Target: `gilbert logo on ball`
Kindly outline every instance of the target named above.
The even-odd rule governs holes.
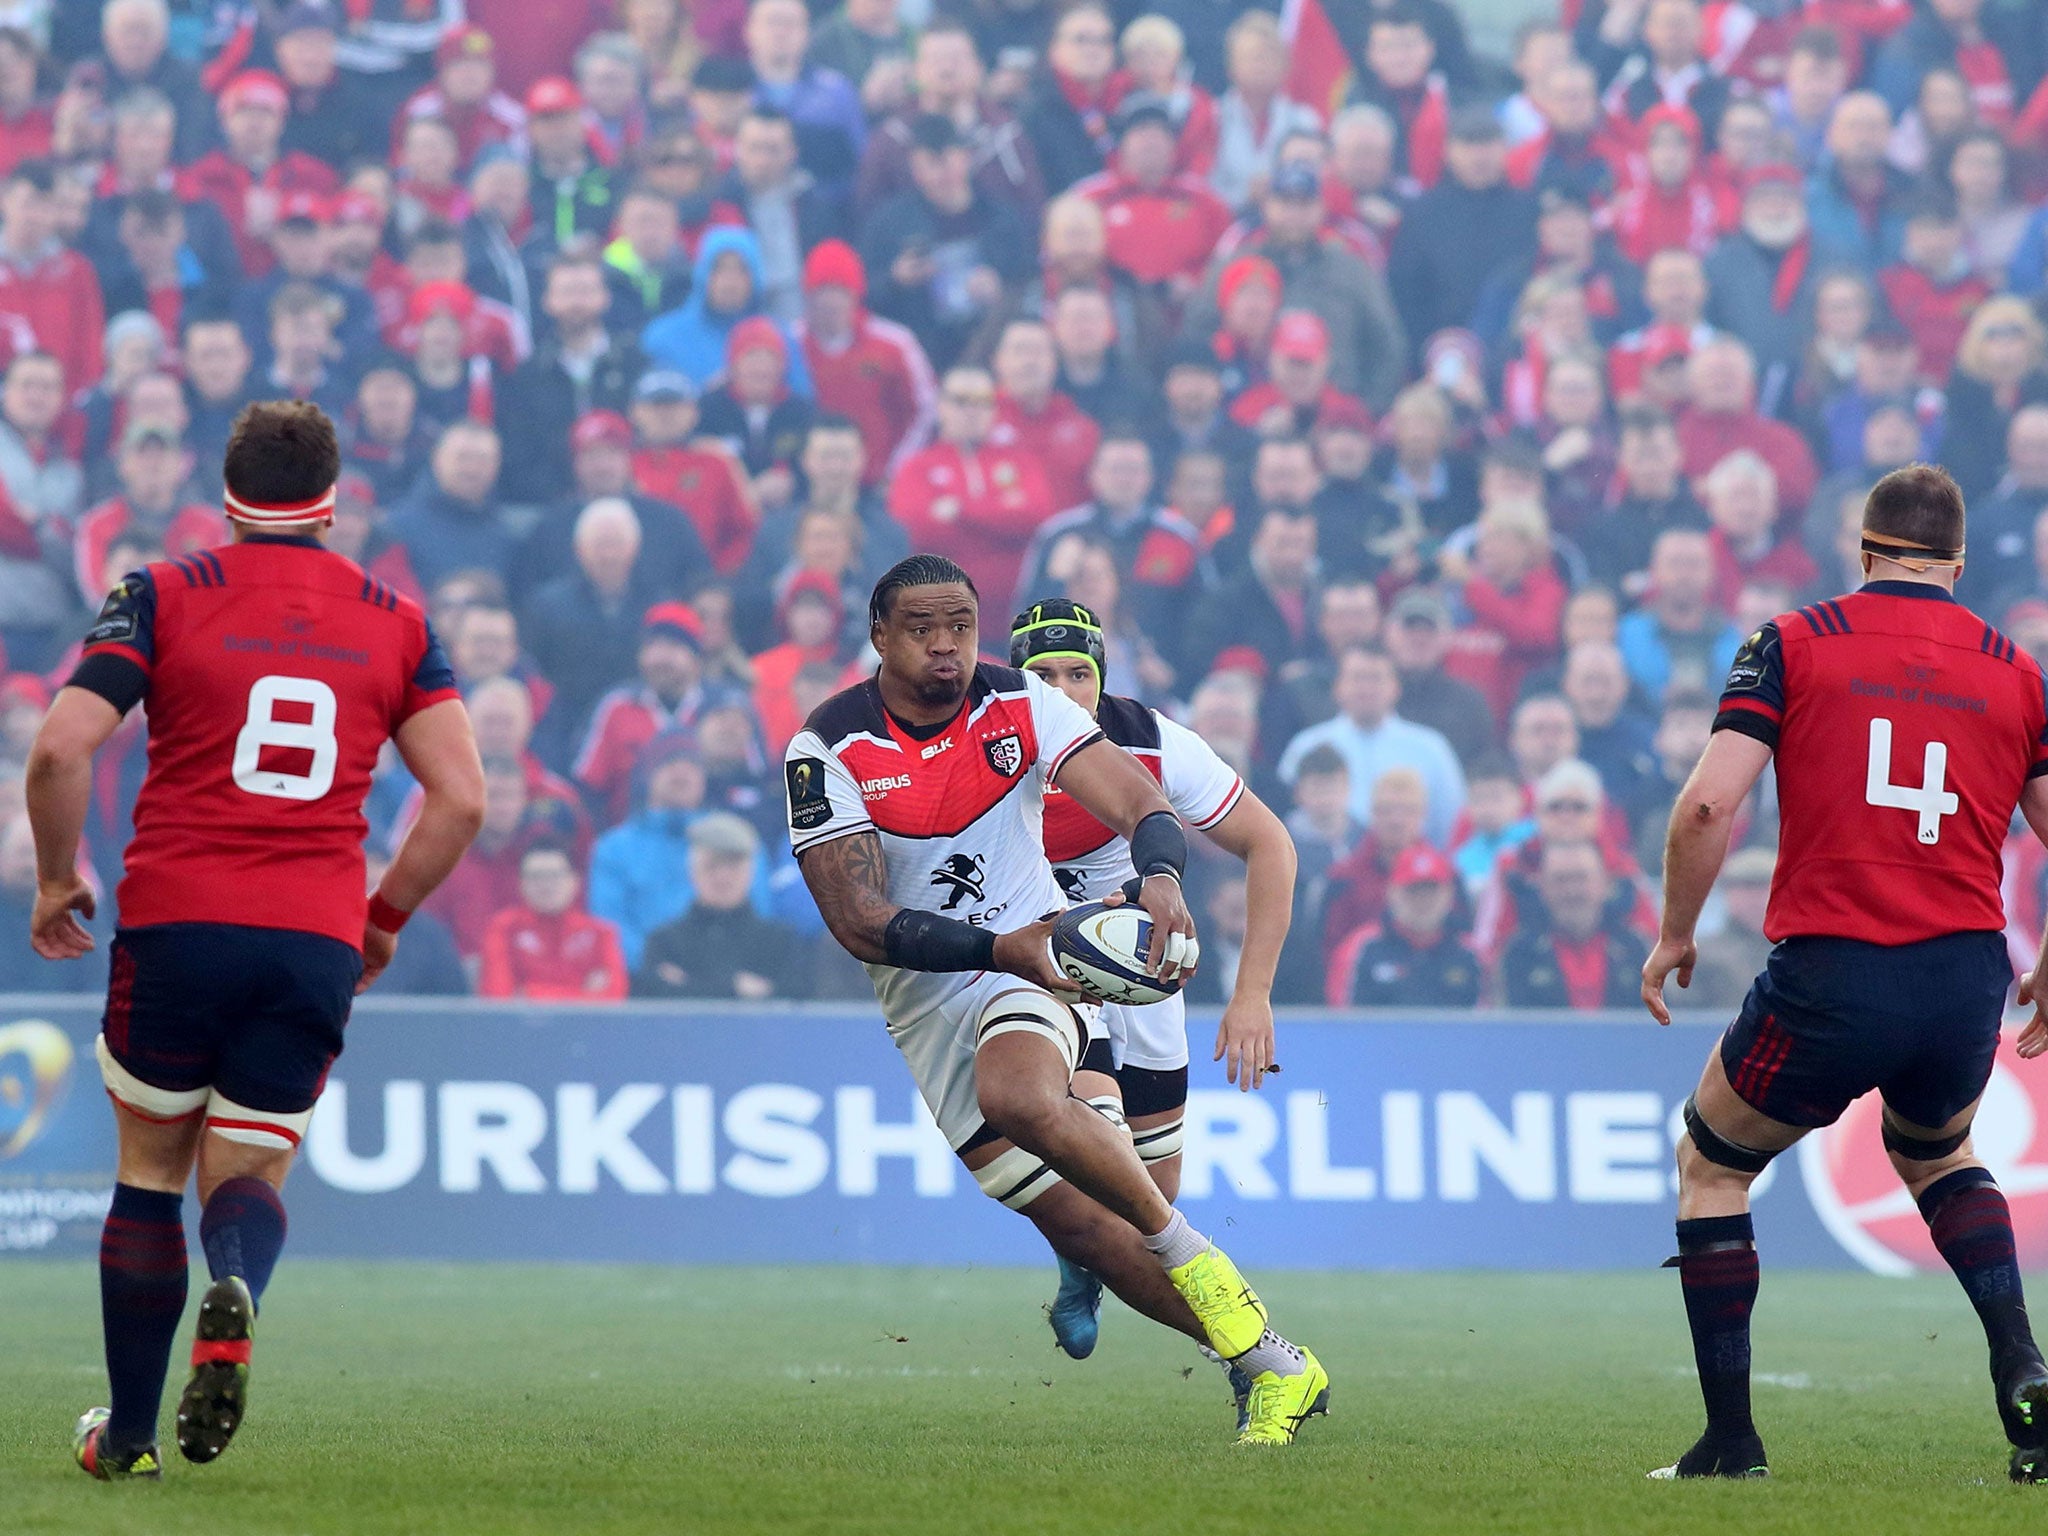
[[[1835,1125],[1809,1135],[1799,1145],[1800,1168],[1809,1198],[1826,1229],[1854,1259],[1873,1272],[1903,1276],[1922,1270],[1946,1272],[1918,1209],[1891,1166],[1881,1141],[1882,1103],[1875,1092],[1857,1100]],[[2035,1270],[2048,1263],[2048,1079],[2037,1073],[2018,1073],[2001,1064],[1995,1067],[1973,1127],[1974,1150],[1998,1180],[2010,1206],[2021,1267]]]
[[[0,1161],[14,1157],[34,1142],[49,1122],[67,1089],[75,1054],[67,1034],[50,1022],[31,1019],[0,1026]]]

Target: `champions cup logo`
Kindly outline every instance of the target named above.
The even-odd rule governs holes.
[[[1828,1232],[1864,1267],[1880,1274],[1907,1275],[1919,1270],[1945,1271],[1918,1209],[1893,1170],[1881,1142],[1881,1100],[1874,1092],[1856,1101],[1835,1125],[1807,1136],[1799,1145],[1800,1167],[1810,1201]],[[2001,1066],[1995,1067],[1973,1126],[1974,1151],[1997,1178],[2010,1206],[2020,1265],[2032,1271],[2048,1263],[2048,1084],[2035,1075],[2024,1077]]]
[[[37,1139],[60,1103],[69,1082],[75,1052],[68,1037],[57,1026],[43,1020],[22,1020],[0,1027],[0,1162],[16,1156]]]

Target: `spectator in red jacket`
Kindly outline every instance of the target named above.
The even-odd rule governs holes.
[[[795,327],[820,411],[851,418],[859,427],[866,458],[863,484],[882,484],[903,459],[926,443],[935,424],[937,388],[931,366],[914,334],[901,324],[872,315],[865,309],[866,272],[858,252],[841,240],[826,240],[814,247],[804,265],[804,316]]]
[[[1325,956],[1347,936],[1361,928],[1380,923],[1384,918],[1391,874],[1398,859],[1412,848],[1429,847],[1422,834],[1428,810],[1426,785],[1420,773],[1411,768],[1397,767],[1384,771],[1371,787],[1369,828],[1345,857],[1331,864],[1324,877],[1322,952]]]
[[[1697,480],[1731,452],[1746,448],[1760,455],[1777,475],[1781,512],[1792,517],[1803,512],[1818,482],[1818,470],[1810,447],[1799,433],[1782,423],[1766,419],[1756,409],[1756,369],[1749,347],[1732,337],[1719,335],[1693,352],[1686,369],[1691,402],[1678,418],[1678,431],[1687,475]]]
[[[131,422],[121,440],[117,461],[119,492],[82,514],[74,534],[74,567],[81,597],[89,606],[103,598],[105,557],[117,539],[134,535],[162,545],[166,558],[172,559],[227,542],[228,532],[220,510],[187,501],[181,493],[191,471],[192,457],[171,428],[151,422]]]
[[[1267,437],[1294,437],[1312,434],[1325,416],[1358,423],[1369,437],[1372,421],[1362,401],[1330,385],[1330,337],[1322,318],[1310,311],[1287,311],[1276,322],[1268,355],[1267,382],[1248,388],[1230,405],[1230,419]]]
[[[104,312],[99,281],[86,257],[64,247],[57,235],[53,169],[48,162],[31,160],[16,165],[0,188],[0,316],[19,318],[13,352],[39,350],[54,356],[63,366],[67,393],[81,392],[97,382],[103,369]]]
[[[483,934],[477,992],[481,997],[555,1001],[615,1001],[628,995],[628,974],[616,927],[577,908],[582,882],[567,846],[546,839],[526,848],[519,865],[519,904],[494,914]]]
[[[490,917],[517,902],[519,861],[527,846],[548,831],[544,817],[532,807],[526,772],[517,760],[494,758],[484,761],[484,816],[481,830],[448,879],[432,895],[424,907],[448,926],[466,960],[478,955]],[[401,822],[393,838],[404,828]]]
[[[643,375],[635,388],[631,412],[640,443],[633,460],[634,485],[644,494],[680,507],[690,517],[718,573],[726,576],[743,564],[752,548],[759,519],[741,466],[730,453],[706,439],[694,437],[699,417],[696,392],[688,377],[674,370],[658,369]]]
[[[1088,499],[1088,472],[1101,438],[1100,424],[1055,387],[1058,375],[1058,354],[1050,328],[1040,321],[1016,320],[1005,326],[992,363],[998,390],[995,418],[987,433],[988,444],[1034,462],[1044,482],[1051,511],[1063,510]]]
[[[496,46],[491,34],[481,27],[463,24],[448,29],[435,53],[436,77],[403,104],[394,123],[393,140],[402,140],[407,124],[424,118],[446,121],[456,135],[460,168],[466,170],[486,144],[504,142],[523,154],[525,146],[526,113],[516,100],[496,88]]]
[[[219,115],[224,143],[189,166],[178,178],[177,191],[182,198],[212,202],[229,226],[245,273],[254,278],[270,271],[275,262],[267,238],[279,219],[283,196],[296,191],[331,196],[341,185],[334,169],[302,152],[281,149],[289,99],[283,82],[267,71],[245,70],[230,81],[220,96]]]
[[[1902,260],[1879,271],[1878,284],[1891,311],[1914,337],[1920,380],[1938,386],[1946,385],[1971,315],[1993,292],[1992,284],[1976,272],[1964,247],[1964,232],[1953,195],[1942,189],[1927,190],[1907,209]]]
[[[1232,221],[1231,211],[1195,173],[1176,161],[1181,148],[1166,99],[1139,92],[1127,98],[1117,118],[1117,150],[1109,168],[1073,188],[1104,211],[1110,264],[1143,284],[1165,283],[1178,299],[1193,292],[1217,242]]]
[[[51,152],[54,123],[52,106],[38,101],[37,84],[38,50],[29,33],[12,26],[0,28],[0,174],[7,173],[24,160],[45,157]]]
[[[670,600],[650,607],[644,616],[635,679],[607,693],[596,706],[572,770],[573,776],[603,813],[605,825],[615,824],[630,812],[634,770],[642,747],[663,730],[691,725],[715,698],[704,682],[702,622],[696,612],[686,604]]]
[[[1128,112],[1134,100],[1147,95],[1158,102],[1173,138],[1171,168],[1174,175],[1207,179],[1215,165],[1220,131],[1215,101],[1207,91],[1185,79],[1186,38],[1180,26],[1166,16],[1155,13],[1141,15],[1124,27],[1120,39],[1123,67],[1112,74],[1108,84],[1108,101],[1113,112]]]
[[[1818,578],[1819,570],[1795,531],[1781,539],[1776,477],[1769,465],[1755,452],[1740,449],[1719,461],[1703,479],[1703,499],[1712,527],[1710,535],[1716,566],[1715,602],[1732,616],[1738,594],[1745,583],[1760,582],[1781,585],[1798,594]]]
[[[890,484],[889,510],[917,550],[944,555],[958,562],[992,602],[1016,590],[1023,557],[1038,529],[1057,510],[1039,457],[1022,446],[999,445],[992,436],[997,414],[996,382],[984,368],[955,367],[941,381],[938,442],[905,461]]]
[[[1596,207],[1604,203],[1615,191],[1623,146],[1604,131],[1606,114],[1600,100],[1597,75],[1587,64],[1568,57],[1557,62],[1531,83],[1530,99],[1543,120],[1543,131],[1511,149],[1507,163],[1507,179],[1517,188],[1534,191],[1555,189],[1575,194]]]
[[[1566,589],[1553,555],[1549,521],[1539,500],[1497,500],[1478,519],[1469,559],[1452,547],[1439,556],[1439,571],[1457,587],[1468,628],[1459,646],[1470,657],[1482,647],[1493,664],[1478,676],[1488,676],[1496,715],[1504,715],[1526,675],[1556,656]]]
[[[1611,212],[1618,248],[1630,261],[1642,263],[1659,250],[1681,248],[1704,257],[1737,219],[1733,193],[1713,185],[1702,167],[1700,127],[1692,113],[1683,107],[1658,107],[1645,114],[1641,127],[1645,144],[1640,171],[1615,199]]]

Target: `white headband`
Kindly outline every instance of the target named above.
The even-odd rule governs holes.
[[[236,521],[272,527],[291,526],[323,520],[332,515],[337,499],[337,488],[331,485],[320,497],[301,503],[267,505],[245,502],[229,491],[223,492],[227,516]]]

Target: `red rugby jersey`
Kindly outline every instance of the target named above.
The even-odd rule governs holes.
[[[1912,582],[1873,582],[1853,594],[1782,615],[1747,639],[1732,667],[1714,728],[1739,730],[1773,746],[1781,811],[1780,848],[1764,928],[1771,940],[1823,934],[1894,946],[1953,933],[2002,930],[2001,845],[2027,780],[2048,771],[2048,686],[2036,661],[1940,588]]]
[[[149,758],[117,897],[121,926],[208,922],[312,932],[360,945],[366,911],[363,805],[380,750],[402,723],[421,708],[458,696],[450,666],[421,609],[312,539],[262,535],[131,573],[107,599],[69,683],[95,692],[124,712],[146,700]]]

